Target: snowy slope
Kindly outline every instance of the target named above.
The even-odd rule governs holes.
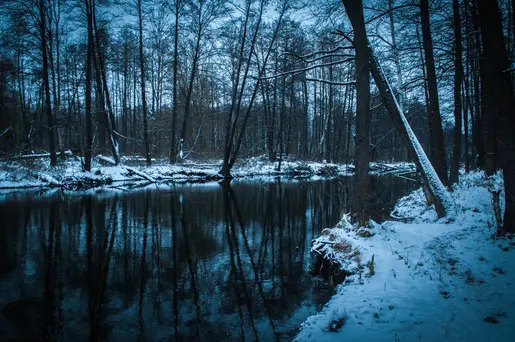
[[[491,197],[487,187],[492,185],[481,172],[463,176],[459,186],[455,188],[452,197],[458,212],[455,222],[436,221],[435,210],[425,206],[423,196],[417,192],[399,201],[394,211],[397,217],[401,216],[410,223],[390,221],[374,227],[375,235],[369,238],[361,238],[351,231],[345,231],[345,238],[361,251],[361,259],[363,264],[374,256],[374,276],[369,276],[367,267],[363,268],[362,275],[354,275],[338,288],[337,293],[320,313],[305,320],[296,341],[512,341],[515,335],[515,326],[510,323],[515,316],[515,243],[511,236],[501,240],[491,238],[494,228]],[[492,182],[500,185],[501,179],[498,175]]]

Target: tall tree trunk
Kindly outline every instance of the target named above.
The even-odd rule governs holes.
[[[85,158],[84,169],[87,171],[91,171],[91,165],[93,142],[92,107],[91,103],[92,81],[92,65],[93,43],[93,35],[92,14],[90,4],[90,0],[85,0],[86,11],[88,26],[87,52],[86,61],[85,82],[86,80],[85,89],[85,100],[86,122],[86,141]]]
[[[404,112],[406,110],[405,106],[406,106],[405,100],[404,87],[402,75],[401,66],[398,47],[395,32],[394,18],[393,5],[393,0],[388,0],[388,13],[390,25],[390,33],[392,41],[392,49],[394,57],[394,61],[396,69],[397,78],[397,82],[399,97],[399,104]]]
[[[481,49],[479,20],[477,10],[476,1],[473,1],[472,6],[468,6],[471,14],[472,22],[472,29],[473,35],[472,44],[474,48],[473,51],[473,58],[471,66],[471,70],[473,87],[473,97],[474,101],[473,110],[474,116],[472,120],[473,128],[473,143],[477,152],[478,159],[477,160],[477,166],[483,168],[486,164],[486,158],[485,141],[483,133],[483,106],[481,94],[480,69],[480,65],[483,58],[483,53]]]
[[[364,19],[362,1],[350,0],[342,0],[344,7],[354,29],[354,45],[356,53],[355,65],[356,73],[356,119],[355,158],[354,162],[355,166],[354,196],[353,205],[353,212],[359,225],[365,225],[368,221],[369,217],[367,200],[369,189],[370,179],[368,174],[369,170],[370,152],[370,124],[371,120],[370,111],[370,84],[369,67],[370,51],[368,44]]]
[[[57,161],[55,141],[54,122],[52,111],[50,88],[49,80],[48,61],[47,50],[46,11],[45,0],[39,0],[39,12],[40,16],[39,21],[39,27],[41,43],[43,84],[45,96],[45,108],[48,126],[48,132],[50,155],[50,163],[52,167],[57,166]]]
[[[430,27],[430,17],[428,0],[420,0],[421,19],[423,42],[427,72],[427,77],[429,96],[428,113],[429,117],[430,139],[430,159],[439,177],[445,185],[447,182],[447,170],[445,152],[443,131],[439,106],[439,100],[436,73],[434,61],[433,46]]]
[[[177,159],[177,150],[176,129],[178,98],[177,84],[178,82],[178,63],[179,29],[179,13],[181,5],[181,0],[175,0],[175,15],[174,38],[174,48],[173,71],[173,79],[172,83],[173,89],[173,99],[171,132],[170,145],[170,163],[175,163]]]
[[[461,31],[460,6],[458,0],[453,0],[453,17],[455,41],[455,53],[454,60],[455,64],[454,87],[454,117],[455,121],[454,136],[454,144],[452,162],[450,176],[450,184],[458,182],[459,169],[461,157],[462,123],[462,110],[461,87],[463,76]]]
[[[180,139],[179,139],[181,147],[180,156],[181,162],[183,158],[182,151],[185,142],[187,130],[187,122],[188,124],[191,108],[191,101],[195,79],[197,72],[198,64],[200,56],[200,45],[202,36],[202,32],[203,28],[200,22],[197,33],[193,59],[191,73],[188,87],[186,95],[184,109],[184,113],[180,135]],[[200,21],[201,12],[199,12],[199,23]],[[198,11],[202,11],[202,7],[201,9]]]
[[[94,54],[96,61],[96,66],[97,82],[101,81],[99,87],[103,91],[100,95],[102,99],[103,106],[102,109],[105,115],[105,129],[108,136],[114,161],[117,166],[120,162],[120,157],[118,140],[115,134],[116,128],[116,124],[115,117],[112,106],[110,96],[107,80],[105,61],[105,59],[101,50],[101,44],[96,19],[96,0],[93,0],[93,6],[92,10],[93,16],[93,23],[95,42]]]
[[[137,0],[137,6],[139,22],[139,55],[140,59],[141,81],[141,87],[143,123],[143,130],[146,160],[147,165],[151,166],[150,145],[148,131],[148,115],[147,110],[146,91],[145,86],[146,82],[145,77],[145,65],[143,49],[143,25],[142,0]]]
[[[122,122],[123,130],[123,134],[127,136],[128,134],[128,124],[130,117],[128,106],[128,102],[130,101],[129,86],[130,85],[129,78],[129,60],[128,62],[129,54],[129,49],[128,42],[126,41],[124,42],[123,59],[123,94],[122,98],[123,124]],[[126,140],[122,140],[124,153],[128,153],[127,152],[128,145]]]
[[[373,77],[384,104],[395,126],[405,141],[408,150],[413,157],[417,166],[421,173],[424,183],[434,198],[435,208],[439,218],[452,214],[452,202],[444,186],[438,177],[432,165],[408,123],[397,101],[381,67],[370,46],[365,31],[365,35],[359,34],[360,39],[365,41],[359,41],[355,38],[354,44],[368,50],[370,72]],[[354,13],[361,8],[361,2],[358,4],[351,0],[342,0],[343,3],[347,10],[351,24],[355,31],[356,38],[356,28],[364,27],[363,14]]]
[[[489,116],[493,117],[499,128],[497,138],[499,146],[498,150],[502,153],[501,164],[504,174],[505,196],[504,232],[515,232],[515,121],[514,117],[515,101],[511,76],[506,70],[510,68],[510,63],[506,49],[500,12],[497,1],[478,0],[484,56],[484,73],[483,86],[487,94],[486,112]]]
[[[304,111],[303,113],[303,117],[301,121],[301,154],[302,158],[308,158],[308,133],[309,111],[309,95],[308,91],[307,82],[305,78],[305,73],[304,75],[304,79],[302,83],[303,89],[303,107]]]

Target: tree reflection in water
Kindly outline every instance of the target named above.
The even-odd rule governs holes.
[[[351,179],[344,178],[327,181],[299,182],[236,183],[229,186],[185,186],[109,195],[84,195],[57,193],[12,195],[0,204],[0,215],[5,223],[0,229],[0,336],[6,339],[59,341],[138,340],[290,340],[306,316],[316,312],[331,296],[333,289],[311,277],[309,248],[312,240],[326,227],[334,226],[350,207]],[[398,197],[410,191],[414,185],[400,179],[382,177],[373,180],[372,212],[378,220]]]

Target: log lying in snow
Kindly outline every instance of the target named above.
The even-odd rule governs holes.
[[[133,173],[147,180],[152,183],[156,183],[156,180],[152,177],[147,174],[146,174],[131,167],[123,165],[119,165],[119,166],[124,168],[128,171]],[[115,161],[112,159],[98,154],[97,158],[107,163],[114,165],[116,165]]]
[[[156,183],[156,180],[152,177],[131,167],[125,166],[121,166],[123,167],[129,171],[132,172],[137,175],[147,180],[152,183]]]
[[[50,158],[50,153],[42,153],[38,154],[31,154],[18,156],[12,157],[9,159],[14,160],[31,159],[46,158]],[[73,152],[69,150],[67,150],[58,154],[59,156],[63,156],[63,152],[64,154],[64,155],[69,157],[73,156]]]
[[[49,183],[50,185],[57,186],[62,186],[62,183],[57,180],[51,176],[43,173],[37,173],[36,176],[38,178]]]

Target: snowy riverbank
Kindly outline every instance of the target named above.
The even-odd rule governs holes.
[[[515,316],[515,240],[513,235],[502,239],[494,239],[490,236],[495,232],[492,198],[489,188],[498,188],[502,183],[502,177],[496,176],[487,181],[482,173],[477,172],[461,176],[460,183],[451,194],[457,211],[455,220],[451,222],[445,219],[438,220],[434,209],[427,208],[421,189],[398,201],[392,214],[397,220],[372,225],[370,232],[375,235],[367,238],[358,236],[355,229],[344,218],[337,228],[328,230],[314,242],[314,248],[321,253],[330,252],[339,265],[355,275],[349,276],[323,310],[305,321],[296,340],[303,341],[512,341],[515,331],[512,321]]]
[[[143,158],[131,157],[122,158],[122,164],[117,166],[112,165],[109,158],[98,156],[93,159],[91,172],[83,172],[79,157],[70,156],[71,152],[65,160],[60,160],[58,166],[50,168],[48,158],[22,158],[0,161],[0,191],[10,191],[26,188],[39,188],[59,187],[71,190],[79,190],[100,187],[122,188],[127,189],[144,186],[150,183],[175,183],[220,181],[221,177],[218,173],[222,164],[222,160],[190,161],[186,163],[171,165],[165,160],[154,160],[152,166],[146,166]],[[353,165],[284,160],[279,171],[277,162],[269,163],[265,157],[257,157],[242,160],[236,164],[231,172],[232,176],[236,178],[271,177],[305,178],[314,177],[329,177],[351,175],[353,171]],[[402,177],[414,173],[414,165],[410,163],[371,163],[371,172],[378,174],[384,174],[394,172]]]

